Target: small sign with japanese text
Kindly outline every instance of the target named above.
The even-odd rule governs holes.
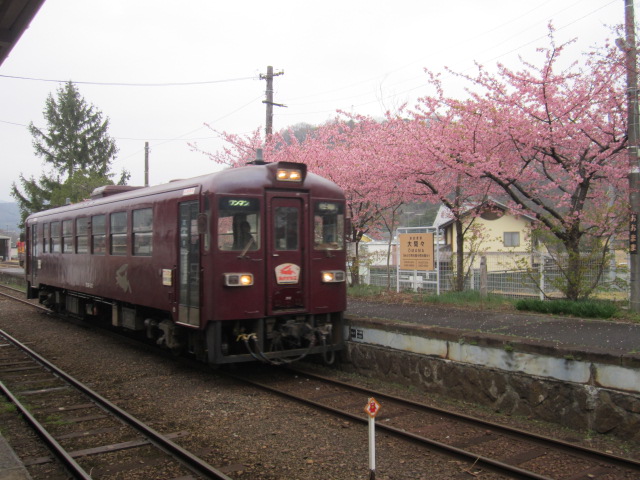
[[[400,270],[417,270],[430,271],[434,270],[434,237],[433,233],[412,233],[408,234],[399,234],[400,250]]]

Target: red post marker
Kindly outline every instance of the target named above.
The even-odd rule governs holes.
[[[370,398],[366,406],[365,407],[365,411],[371,418],[375,418],[377,415],[380,409],[381,408],[379,403],[373,397],[371,398]]]
[[[375,480],[375,418],[379,412],[381,407],[379,403],[372,396],[368,401],[364,409],[369,416],[369,454],[370,480]]]

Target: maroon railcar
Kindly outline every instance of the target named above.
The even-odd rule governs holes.
[[[89,201],[32,214],[26,221],[27,243],[26,273],[29,296],[53,309],[88,318],[106,319],[115,326],[139,332],[174,351],[186,349],[202,360],[216,365],[258,359],[274,362],[290,361],[308,354],[323,354],[328,362],[344,344],[343,312],[346,307],[345,262],[345,197],[339,186],[317,175],[307,173],[305,164],[281,162],[266,164],[262,163],[146,188],[109,186],[96,190]]]

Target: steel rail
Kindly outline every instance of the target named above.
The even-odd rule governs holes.
[[[77,479],[88,480],[92,478],[49,433],[43,425],[37,421],[24,405],[15,397],[2,381],[0,381],[0,388],[9,401],[17,407],[22,416],[58,459],[72,476]]]
[[[141,422],[131,415],[75,379],[5,332],[0,329],[0,334],[35,360],[93,400],[97,404],[137,430],[158,448],[180,460],[187,467],[201,475],[216,480],[232,480],[231,478],[178,445],[147,425]]]
[[[40,305],[30,302],[22,298],[16,297],[12,295],[6,293],[0,292],[0,296],[5,297],[18,302],[46,312],[53,312],[49,309]],[[24,294],[24,292],[5,285],[0,285],[1,288],[3,288],[14,291],[19,293]]]
[[[554,480],[550,477],[540,475],[488,457],[481,456],[475,453],[407,432],[378,422],[376,427],[403,438],[407,438],[413,441],[424,444],[431,448],[470,462],[476,466],[482,466],[501,473],[505,473],[515,479],[530,480]],[[349,413],[278,389],[258,381],[246,378],[236,374],[225,372],[224,375],[260,388],[318,409],[330,412],[334,414],[367,425],[368,419],[361,416]]]
[[[485,427],[518,437],[524,440],[553,447],[573,454],[582,454],[591,458],[595,457],[609,463],[625,468],[640,469],[640,461],[611,454],[583,446],[577,445],[554,438],[545,436],[470,416],[431,406],[378,391],[358,386],[292,367],[288,366],[283,368],[292,372],[344,387],[355,391],[374,396],[378,399],[385,399],[396,402],[431,413],[466,422],[473,425]]]

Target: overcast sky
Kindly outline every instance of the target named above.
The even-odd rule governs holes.
[[[75,81],[83,97],[110,118],[110,133],[120,149],[113,170],[127,169],[132,173],[131,184],[144,184],[144,141],[150,142],[150,184],[156,184],[206,173],[220,168],[202,154],[191,150],[187,142],[196,142],[204,151],[216,151],[223,144],[205,122],[217,130],[241,134],[265,128],[265,81],[258,78],[271,66],[285,74],[274,78],[274,101],[288,107],[274,107],[274,131],[302,122],[319,125],[333,118],[338,110],[376,116],[405,103],[412,105],[425,91],[425,67],[439,72],[445,65],[459,72],[473,73],[474,60],[488,67],[500,62],[515,66],[520,55],[533,60],[535,47],[546,45],[547,25],[552,20],[559,41],[577,37],[580,45],[570,51],[575,55],[611,36],[608,26],[624,23],[624,0],[385,0],[325,0],[321,2],[294,0],[188,0],[180,2],[161,0],[47,0],[0,70],[0,201],[13,201],[8,189],[20,174],[40,176],[44,162],[34,155],[28,123],[46,127],[42,113],[47,96],[59,88],[57,81]],[[445,74],[444,83],[453,93],[459,87],[457,79]]]

